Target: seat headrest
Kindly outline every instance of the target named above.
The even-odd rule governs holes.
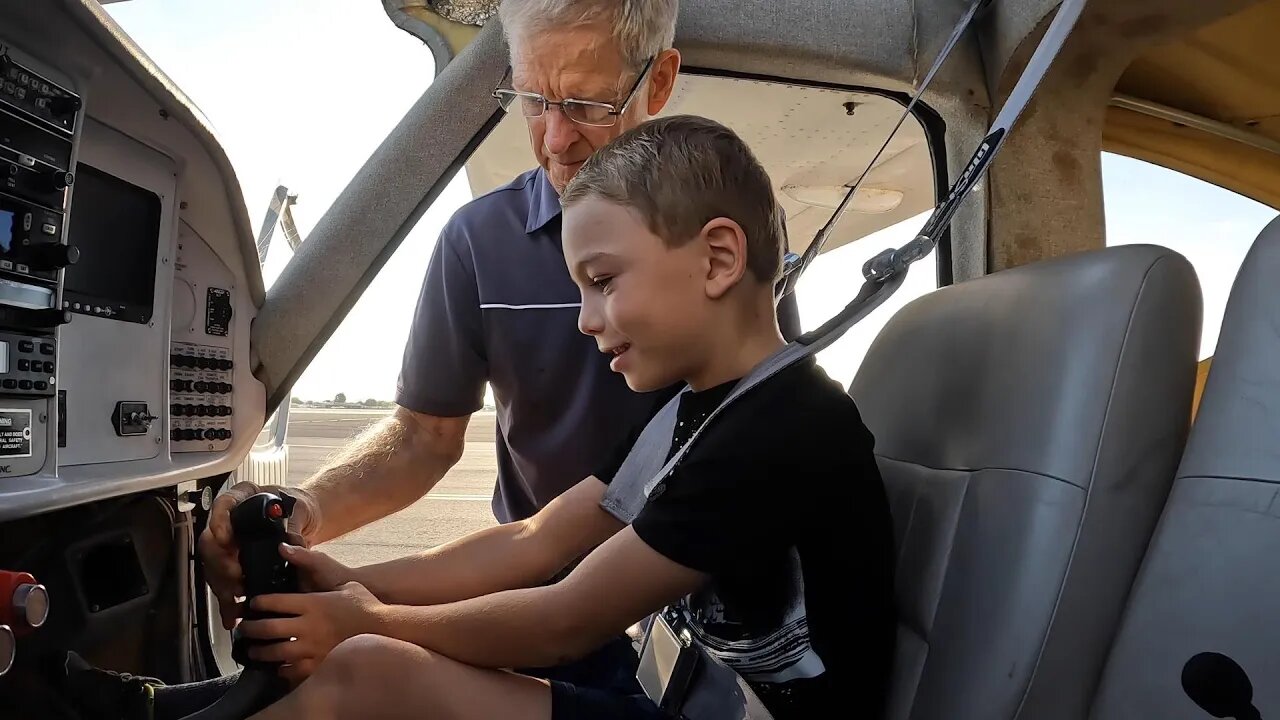
[[[1262,230],[1246,257],[1232,287],[1213,360],[1197,416],[1178,477],[1218,477],[1280,481],[1280,305],[1280,216]]]
[[[1201,320],[1201,299],[1195,271],[1184,257],[1168,249],[1149,245],[1132,245],[1081,253],[996,273],[939,290],[905,305],[874,341],[850,389],[877,440],[876,454],[931,467],[957,469],[1008,468],[1049,475],[1087,489],[1094,471],[1114,394],[1141,386],[1124,379],[1144,370],[1138,363],[1150,362],[1148,355],[1186,347],[1185,368],[1174,362],[1172,370],[1193,378]],[[1190,417],[1190,387],[1186,398],[1162,399]]]

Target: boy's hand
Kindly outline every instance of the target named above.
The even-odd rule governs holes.
[[[350,582],[360,582],[357,572],[322,552],[288,544],[281,544],[280,549],[281,556],[296,568],[300,587],[303,592],[325,592],[334,590]]]
[[[260,661],[285,663],[279,674],[294,684],[302,681],[342,641],[360,634],[376,633],[381,624],[383,604],[361,584],[350,581],[331,591],[305,594],[281,594],[260,596],[253,601],[252,607],[257,610],[293,616],[241,622],[241,631],[247,638],[284,641],[249,648],[249,657]]]

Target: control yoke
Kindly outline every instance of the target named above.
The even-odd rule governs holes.
[[[279,546],[286,541],[287,521],[292,515],[296,499],[284,493],[262,492],[248,498],[231,510],[231,522],[238,546],[246,597],[245,620],[251,620],[282,616],[255,610],[251,605],[253,598],[265,594],[294,593],[299,591],[296,569],[281,557]],[[239,678],[218,701],[182,720],[241,720],[279,698],[281,684],[276,672],[279,663],[255,661],[249,658],[247,652],[250,645],[273,643],[242,637],[238,627],[233,633],[233,658],[245,668]]]
[[[296,499],[290,496],[264,492],[250,497],[231,511],[231,523],[239,548],[239,558],[242,569],[246,603],[244,619],[253,620],[281,616],[254,610],[251,605],[252,599],[260,595],[299,592],[299,587],[295,568],[280,556],[280,545],[287,540],[287,521],[292,515]],[[274,672],[279,663],[263,663],[249,659],[247,655],[248,645],[272,641],[257,641],[242,637],[237,626],[234,638],[233,657],[241,665]]]

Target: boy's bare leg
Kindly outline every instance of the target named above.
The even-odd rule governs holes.
[[[342,720],[348,718],[375,720],[473,720],[507,719],[512,720],[549,720],[551,716],[551,690],[545,681],[517,674],[473,667],[398,640],[363,634],[339,644],[308,679],[280,701],[249,720]]]

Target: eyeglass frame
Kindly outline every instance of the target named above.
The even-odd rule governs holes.
[[[571,122],[589,127],[611,127],[617,124],[617,119],[626,112],[635,96],[651,69],[657,56],[650,56],[640,74],[628,92],[620,107],[612,103],[571,98],[560,101],[551,101],[541,94],[523,91],[518,91],[513,88],[505,88],[500,85],[491,92],[491,97],[498,101],[504,112],[509,112],[510,105],[515,103],[517,99],[526,98],[541,101],[542,111],[537,115],[524,115],[524,117],[544,117],[549,107],[556,106]],[[596,107],[606,109],[612,121],[604,125],[589,123],[577,120],[563,109],[566,104]],[[502,93],[513,96],[511,102],[506,106],[502,106]],[[509,64],[504,74],[504,83],[512,77],[513,69]]]

